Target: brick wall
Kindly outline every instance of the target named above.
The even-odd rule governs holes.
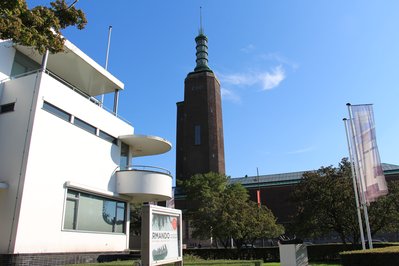
[[[139,253],[128,253],[122,252],[118,253],[112,252],[114,253],[43,253],[21,254],[0,254],[0,266],[44,266],[63,265],[83,263],[108,262],[106,261],[137,259],[140,257]]]

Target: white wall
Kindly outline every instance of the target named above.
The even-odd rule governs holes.
[[[17,233],[13,253],[44,252],[121,251],[128,248],[128,234],[114,234],[70,232],[62,230],[66,188],[64,183],[71,181],[99,190],[115,192],[115,178],[113,173],[119,162],[119,147],[112,144],[42,109],[44,100],[68,112],[116,137],[133,133],[133,128],[119,119],[112,115],[48,76],[44,75],[39,93],[28,158]],[[23,92],[25,86],[17,86],[13,91],[17,91],[17,102],[26,101],[23,106],[28,106],[29,93]],[[13,190],[6,192],[11,194]]]
[[[65,196],[66,189],[64,185],[66,181],[71,181],[100,190],[115,192],[115,179],[112,174],[119,163],[119,147],[53,115],[42,109],[43,100],[47,101],[114,136],[133,133],[133,128],[46,75],[42,82],[40,91],[32,137],[23,196],[17,238],[14,252],[62,252],[85,251],[121,251],[127,248],[127,234],[113,234],[70,232],[62,231]]]
[[[28,127],[29,110],[31,109],[33,89],[35,85],[36,75],[32,75],[18,79],[9,81],[5,84],[3,96],[0,100],[0,104],[15,102],[15,111],[0,114],[0,181],[6,182],[10,188],[0,191],[0,253],[7,253],[11,233],[14,210],[16,209],[15,215],[18,215],[18,208],[16,199],[18,198],[18,184],[22,189],[23,185],[23,159],[24,149],[26,138]]]

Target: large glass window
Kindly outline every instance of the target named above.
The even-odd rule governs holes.
[[[120,165],[120,170],[126,170],[128,168],[129,164],[129,146],[126,144],[122,142],[121,144],[121,148]]]
[[[39,64],[17,50],[16,51],[12,68],[11,72],[11,76],[14,76],[26,73],[34,70],[38,70],[40,68],[40,64]]]
[[[125,233],[126,213],[126,204],[127,203],[81,192],[68,189],[65,212],[64,223],[64,229],[83,231],[108,232],[111,233]]]

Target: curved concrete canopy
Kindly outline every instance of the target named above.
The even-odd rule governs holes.
[[[168,152],[172,146],[170,142],[162,138],[156,136],[138,135],[133,134],[131,135],[125,135],[119,136],[120,140],[131,147],[132,157],[136,157],[152,155],[161,154]]]

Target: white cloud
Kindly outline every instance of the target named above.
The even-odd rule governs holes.
[[[223,87],[221,89],[221,95],[223,100],[228,100],[235,103],[241,103],[241,99],[234,91],[227,89]]]
[[[285,78],[285,72],[281,65],[276,67],[277,68],[272,69],[272,71],[271,72],[261,73],[258,77],[263,86],[263,90],[269,90],[274,88],[278,86]]]
[[[252,85],[256,82],[255,79],[252,74],[234,73],[236,74],[223,75],[225,74],[218,74],[218,75],[223,83],[234,85],[245,86]]]
[[[309,152],[315,149],[313,148],[315,147],[311,146],[309,147],[308,147],[296,150],[285,152],[288,154],[301,154]]]
[[[283,56],[278,53],[268,53],[266,54],[260,54],[259,57],[260,59],[270,61],[275,61],[282,65],[285,65],[290,67],[294,70],[295,70],[299,68],[299,64]]]
[[[239,73],[224,75],[226,74],[218,74],[220,79],[223,84],[228,84],[245,87],[248,86],[259,85],[261,88],[261,90],[269,90],[279,86],[282,81],[286,78],[284,68],[280,65],[273,68],[269,71],[259,72],[255,72]]]
[[[255,46],[252,44],[248,44],[250,45],[245,46],[247,47],[241,48],[241,51],[245,53],[249,53],[253,51],[254,49],[255,51]]]

